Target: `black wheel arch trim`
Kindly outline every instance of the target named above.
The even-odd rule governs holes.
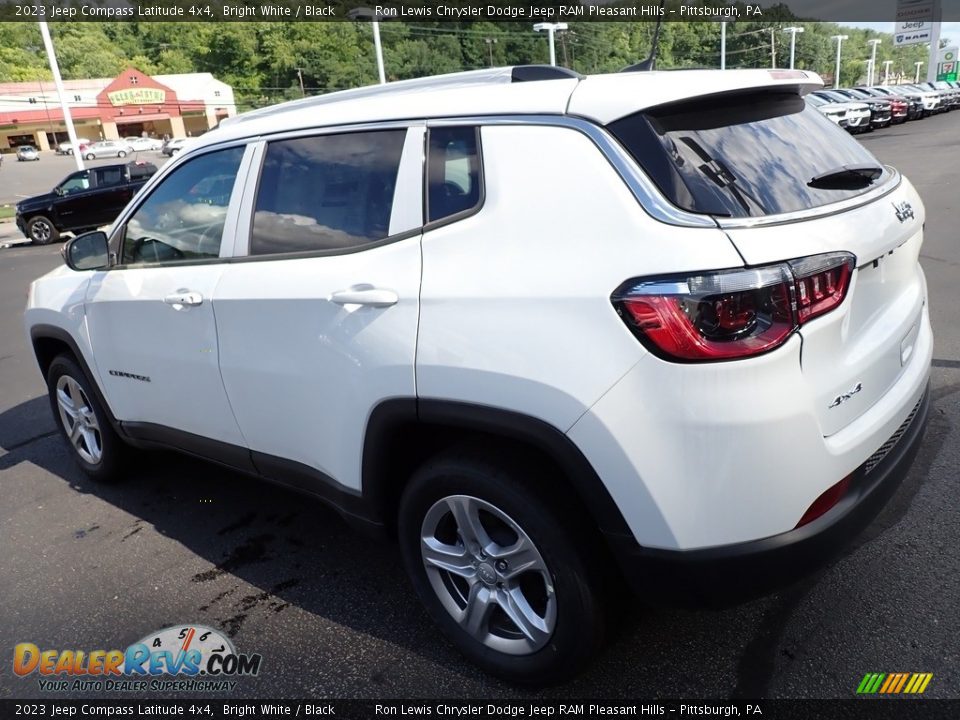
[[[47,368],[45,368],[39,345],[43,340],[52,340],[63,343],[70,351],[91,385],[97,401],[106,414],[111,425],[118,434],[124,435],[120,424],[114,415],[101,389],[98,377],[91,369],[84,354],[75,340],[68,331],[60,327],[47,324],[38,324],[31,326],[30,331],[31,344],[36,361],[46,383]]]
[[[364,500],[372,503],[376,514],[383,515],[391,481],[389,459],[378,455],[377,449],[385,446],[385,441],[402,427],[411,423],[441,426],[448,429],[459,429],[487,434],[532,446],[552,459],[564,472],[566,477],[604,535],[634,538],[622,514],[592,465],[568,436],[554,426],[542,420],[514,411],[471,403],[432,399],[397,398],[382,402],[373,409],[368,421],[362,455],[362,483]]]

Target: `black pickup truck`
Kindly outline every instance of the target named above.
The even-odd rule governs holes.
[[[35,244],[46,244],[56,241],[63,232],[79,233],[111,223],[137,192],[158,169],[150,162],[134,161],[121,164],[106,165],[71,173],[48,193],[21,200],[16,206],[16,221],[19,229]]]

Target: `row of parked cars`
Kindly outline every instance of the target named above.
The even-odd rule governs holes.
[[[186,139],[182,138],[163,140],[147,137],[130,137],[119,140],[106,140],[94,142],[84,138],[78,138],[79,153],[86,159],[90,160],[113,157],[122,158],[134,153],[144,151],[158,151],[167,156],[171,156],[180,150]],[[56,150],[57,154],[64,155],[70,155],[74,154],[73,144],[68,141],[59,144]]]
[[[937,81],[905,85],[860,87],[816,91],[807,96],[807,101],[828,118],[852,133],[864,132],[954,109],[960,106],[960,82]]]

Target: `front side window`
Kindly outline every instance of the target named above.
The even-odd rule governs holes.
[[[122,260],[123,264],[135,264],[215,258],[219,256],[223,230],[231,196],[244,149],[240,146],[204,154],[178,167],[159,184],[128,221],[124,233]]]
[[[250,255],[344,250],[359,247],[388,237],[394,194],[406,130],[391,130],[296,138],[271,142],[267,146],[260,179],[250,241]]]
[[[83,171],[72,174],[58,186],[62,194],[65,195],[88,189],[90,186],[89,175],[89,171]]]
[[[428,159],[428,220],[433,222],[471,210],[478,206],[481,200],[478,146],[478,129],[474,127],[451,127],[447,128],[430,128]]]

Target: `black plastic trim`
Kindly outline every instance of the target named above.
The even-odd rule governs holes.
[[[576,492],[593,517],[599,529],[606,535],[622,536],[630,539],[634,537],[619,509],[595,470],[576,445],[560,430],[542,420],[508,410],[468,403],[427,399],[417,401],[419,421],[423,422],[478,431],[530,444],[551,457],[566,473]]]
[[[444,124],[442,118],[428,126],[425,135],[425,151],[422,178],[423,225],[420,232],[425,233],[476,215],[484,208],[486,197],[486,184],[482,140],[481,124],[474,125]],[[460,127],[473,127],[476,140],[479,192],[476,204],[469,208],[436,220],[430,220],[429,207],[430,161],[430,134],[433,127],[439,128]]]
[[[46,339],[55,340],[63,343],[67,346],[85,374],[96,396],[98,402],[108,416],[108,420],[116,431],[120,434],[120,425],[111,410],[101,389],[97,375],[93,373],[79,347],[71,335],[65,330],[56,326],[45,324],[37,324],[30,328],[31,342],[38,365],[44,376],[44,384],[47,379],[37,351],[37,341]]]
[[[632,539],[609,539],[626,578],[635,591],[646,599],[670,605],[723,606],[745,601],[776,590],[797,580],[826,563],[867,527],[883,508],[903,481],[919,450],[930,406],[930,394],[928,386],[912,423],[900,440],[883,460],[866,475],[863,465],[854,472],[848,492],[830,511],[807,525],[770,537],[754,541],[698,550],[680,551],[642,548]]]
[[[511,75],[511,82],[515,83],[520,82],[531,82],[564,79],[582,79],[585,77],[570,69],[563,67],[547,65],[520,65],[512,68]]]

